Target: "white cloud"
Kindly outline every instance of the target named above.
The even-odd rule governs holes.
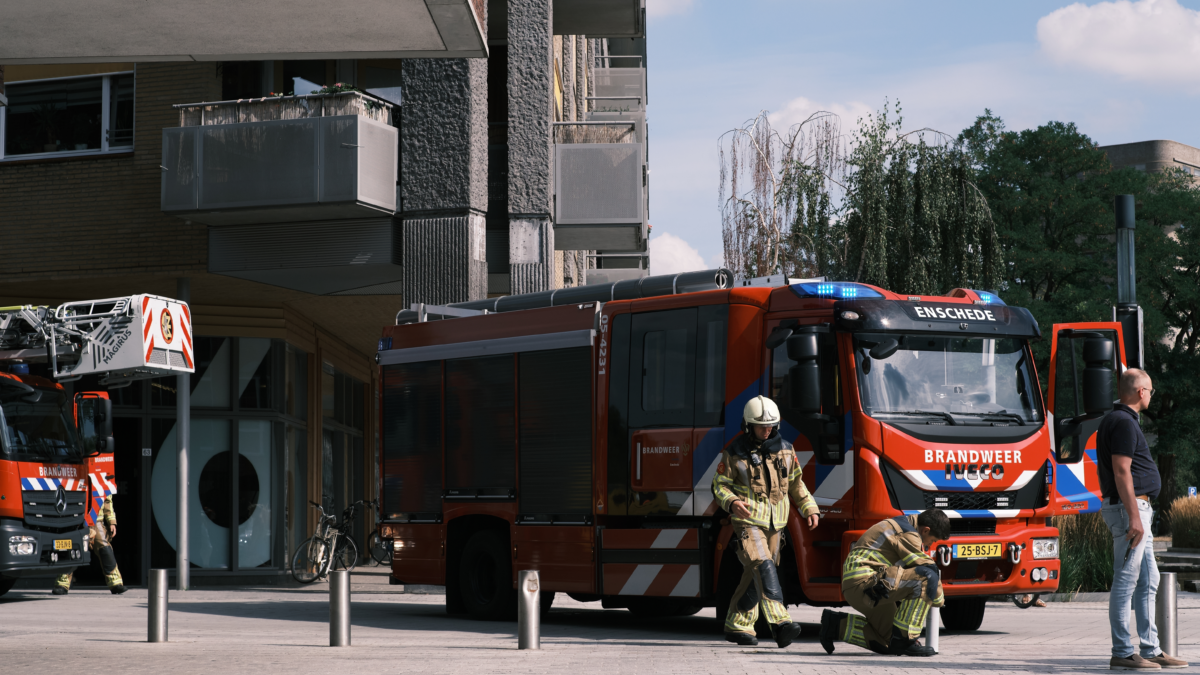
[[[670,274],[708,269],[706,262],[699,252],[686,241],[679,237],[665,232],[651,238],[649,243],[650,263],[650,275]]]
[[[846,103],[833,103],[819,104],[805,97],[798,97],[789,101],[782,110],[772,113],[768,117],[774,128],[782,130],[803,122],[815,113],[824,111],[833,113],[841,119],[841,127],[845,131],[855,128],[860,120],[875,112],[875,108],[859,101],[853,101]],[[882,101],[878,104],[882,107]]]
[[[1088,6],[1078,3],[1057,10],[1038,20],[1037,35],[1043,51],[1057,63],[1120,76],[1125,79],[1195,88],[1200,85],[1200,11],[1187,9],[1174,0],[1120,0]]]
[[[684,13],[690,9],[695,0],[647,0],[646,5],[646,10],[648,17],[656,17]]]

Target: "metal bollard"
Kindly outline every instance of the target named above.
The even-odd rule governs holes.
[[[939,644],[940,622],[940,607],[931,607],[928,614],[926,629],[926,646],[934,650],[935,652],[940,650]]]
[[[151,569],[149,573],[148,586],[148,643],[168,642],[168,601],[169,585],[167,569]]]
[[[1156,602],[1156,626],[1161,650],[1173,656],[1178,656],[1178,632],[1177,577],[1175,572],[1161,572]]]
[[[540,590],[539,573],[535,570],[523,570],[518,573],[518,650],[540,650]]]
[[[350,572],[345,570],[330,571],[330,647],[346,647],[351,646],[350,598]]]

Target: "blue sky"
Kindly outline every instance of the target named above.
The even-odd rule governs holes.
[[[956,135],[987,107],[1004,119],[1008,129],[1025,129],[1053,120],[1071,121],[1101,145],[1166,138],[1200,148],[1200,0],[1150,0],[1075,3],[1015,1],[983,3],[844,0],[647,0],[651,209],[651,274],[707,268],[721,261],[721,235],[718,205],[718,136],[768,109],[777,125],[788,126],[821,109],[841,114],[843,131],[851,128],[861,114],[879,109],[887,99],[902,102],[906,129],[929,127]]]

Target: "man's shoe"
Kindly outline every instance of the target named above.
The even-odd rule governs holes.
[[[820,628],[820,643],[827,653],[832,654],[835,649],[834,644],[837,638],[841,620],[843,613],[831,611],[827,609],[822,612]]]
[[[117,594],[121,594],[125,593],[128,589],[123,585],[119,584],[109,588],[110,592],[115,595]]]
[[[1154,670],[1161,669],[1162,666],[1158,663],[1142,658],[1139,654],[1135,653],[1129,657],[1124,658],[1118,657],[1112,657],[1110,660],[1110,670]]]
[[[60,586],[55,586],[52,591],[52,595],[64,595],[68,594],[68,589],[64,587]]]
[[[738,632],[734,633],[725,632],[725,640],[742,646],[758,646],[758,640],[756,636],[752,634]]]
[[[920,640],[915,640],[907,647],[903,653],[904,656],[921,657],[930,657],[938,654],[938,652],[932,648],[921,644]]]
[[[800,634],[802,629],[798,623],[792,622],[787,622],[776,626],[774,632],[775,640],[779,648],[785,648],[793,642]]]
[[[1162,668],[1185,668],[1189,666],[1189,663],[1165,653],[1166,652],[1162,652],[1157,656],[1147,660],[1157,664]]]

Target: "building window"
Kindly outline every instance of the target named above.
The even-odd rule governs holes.
[[[118,73],[99,76],[76,77],[13,83],[7,85],[8,106],[0,108],[0,159],[26,159],[47,156],[70,156],[129,151],[133,145],[134,105],[134,73]]]

